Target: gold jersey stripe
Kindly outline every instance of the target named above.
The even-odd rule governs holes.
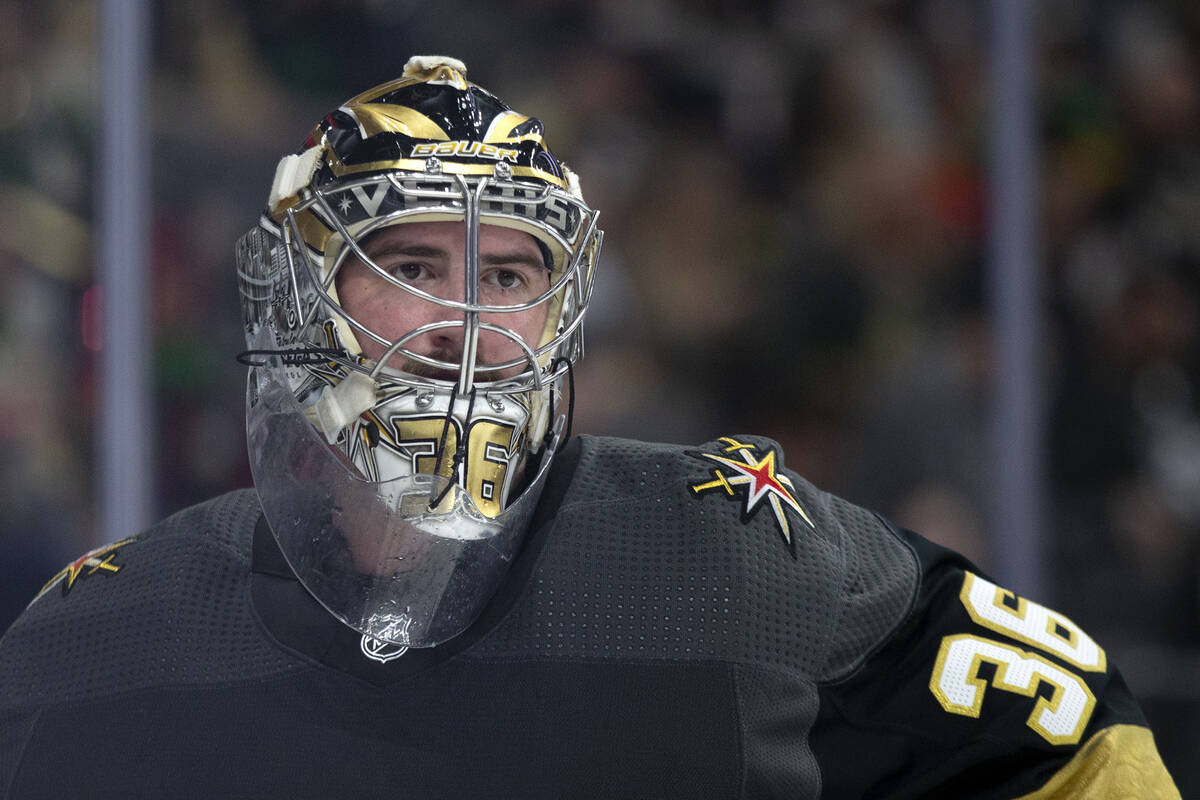
[[[1084,798],[1088,800],[1130,800],[1136,799],[1180,800],[1180,794],[1159,755],[1151,731],[1144,727],[1132,725],[1115,725],[1099,731],[1084,744],[1076,755],[1041,788],[1016,800],[1064,800]]]

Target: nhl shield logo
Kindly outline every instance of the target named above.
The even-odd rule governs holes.
[[[409,649],[407,645],[402,645],[366,634],[362,635],[360,642],[360,648],[363,654],[368,658],[382,663],[386,663],[403,655]],[[407,639],[407,633],[412,619],[406,614],[402,614],[392,620],[380,631],[380,635],[388,639],[396,639],[403,640]]]

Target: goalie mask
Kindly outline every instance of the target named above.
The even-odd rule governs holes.
[[[263,218],[237,245],[238,268],[251,366],[246,405],[251,468],[267,520],[288,563],[306,588],[337,618],[364,634],[405,646],[433,646],[458,634],[474,621],[499,584],[527,528],[563,425],[555,408],[571,364],[582,355],[581,329],[602,234],[573,174],[546,149],[541,121],[519,114],[465,78],[465,65],[445,57],[410,59],[401,78],[361,94],[321,120],[299,153],[281,159]]]

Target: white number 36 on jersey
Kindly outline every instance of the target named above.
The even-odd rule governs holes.
[[[966,633],[943,637],[930,682],[930,689],[946,712],[979,718],[984,696],[989,687],[1036,699],[1026,725],[1052,744],[1073,744],[1079,741],[1095,707],[1095,697],[1083,679],[1073,670],[1056,664],[1042,654],[1052,655],[1083,672],[1103,672],[1106,668],[1106,655],[1096,642],[1066,617],[1036,603],[1024,599],[968,571],[959,598],[975,623],[1042,652],[1033,652],[990,638]],[[990,680],[980,677],[980,667],[987,662],[996,668]],[[1037,694],[1042,683],[1050,687],[1049,698]]]

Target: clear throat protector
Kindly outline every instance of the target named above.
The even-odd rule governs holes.
[[[526,487],[514,501],[501,510],[485,513],[454,476],[419,472],[373,481],[315,431],[277,370],[254,369],[249,378],[247,429],[252,471],[266,518],[282,553],[300,582],[333,616],[355,630],[378,639],[410,647],[430,647],[449,640],[471,625],[495,592],[518,551],[542,491],[562,426],[561,417]]]

